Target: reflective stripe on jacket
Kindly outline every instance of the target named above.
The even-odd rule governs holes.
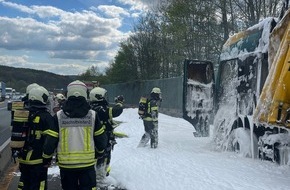
[[[155,122],[158,121],[158,108],[157,101],[152,99],[148,102],[148,107],[146,116],[142,119],[146,121],[151,121]]]
[[[29,128],[27,136],[25,142],[24,146],[20,152],[19,159],[19,163],[24,164],[31,165],[40,164],[43,162],[42,158],[43,146],[46,136],[47,129],[52,125],[52,116],[46,111],[41,110],[43,111],[38,111],[30,112],[30,118],[28,124]],[[36,114],[33,116],[31,115]]]
[[[95,117],[96,113],[91,109],[86,116],[82,118],[71,118],[65,115],[62,110],[57,112],[57,116],[59,125],[59,141],[57,149],[58,159],[58,166],[65,168],[80,168],[92,166],[96,163],[95,157],[94,136],[94,131]]]

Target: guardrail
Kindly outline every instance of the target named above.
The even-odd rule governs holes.
[[[2,176],[10,164],[12,160],[11,154],[11,150],[9,145],[10,141],[10,138],[8,138],[0,147],[0,176]]]

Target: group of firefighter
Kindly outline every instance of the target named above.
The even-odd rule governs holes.
[[[48,169],[55,160],[60,169],[61,187],[64,190],[88,190],[101,189],[107,185],[106,178],[110,172],[110,168],[111,152],[116,142],[114,131],[115,125],[113,118],[119,116],[123,111],[124,96],[120,95],[115,98],[115,104],[110,106],[106,97],[106,89],[99,87],[95,87],[89,92],[87,86],[82,82],[78,80],[72,82],[68,85],[66,94],[56,94],[52,99],[47,89],[35,83],[28,85],[26,89],[26,95],[21,102],[14,102],[11,114],[12,135],[10,143],[14,159],[18,161],[21,174],[18,186],[18,189],[27,190],[44,190],[49,189],[47,182]],[[145,132],[140,142],[144,145],[151,140],[151,148],[156,148],[158,144],[158,103],[161,99],[161,89],[154,87],[150,94],[149,105],[152,104],[145,118],[142,117],[144,124]]]

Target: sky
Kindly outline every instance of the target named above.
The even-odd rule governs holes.
[[[262,161],[258,159],[247,158],[235,152],[218,152],[214,150],[212,140],[213,132],[211,132],[211,137],[194,137],[193,133],[195,130],[191,124],[181,118],[177,118],[162,114],[159,114],[159,144],[157,149],[151,149],[149,145],[145,147],[137,147],[138,144],[144,132],[143,122],[138,116],[136,108],[128,108],[118,117],[114,120],[123,122],[114,130],[125,133],[130,137],[126,138],[118,138],[117,143],[112,151],[111,170],[110,176],[106,179],[108,183],[122,186],[129,190],[210,190],[289,190],[290,184],[290,162],[288,165],[280,166],[269,161]],[[54,178],[59,178],[59,170],[57,166],[54,166],[49,169],[50,180],[54,181]]]
[[[63,75],[77,75],[83,73],[92,65],[97,67],[102,73],[114,59],[119,47],[120,42],[124,41],[132,32],[134,25],[138,22],[138,18],[148,10],[156,5],[159,2],[155,0],[0,0],[0,65],[25,68],[31,68],[50,72]]]

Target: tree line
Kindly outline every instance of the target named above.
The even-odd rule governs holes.
[[[165,0],[161,1],[159,6],[143,15],[134,26],[134,30],[127,40],[122,42],[119,50],[109,67],[104,74],[100,74],[97,67],[93,66],[79,77],[85,80],[92,78],[97,79],[101,84],[116,83],[139,80],[147,80],[174,77],[182,75],[183,69],[183,60],[188,59],[209,60],[217,64],[223,44],[230,36],[251,26],[257,23],[262,19],[269,16],[278,17],[281,11],[282,6],[288,4],[288,0]]]

